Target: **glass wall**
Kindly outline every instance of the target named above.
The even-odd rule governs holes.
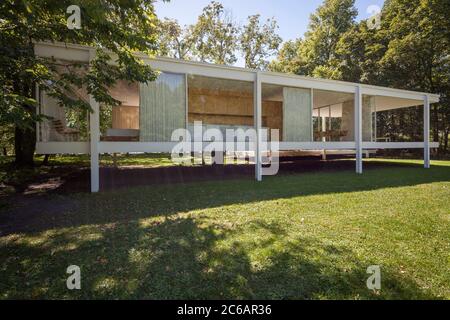
[[[254,127],[254,107],[253,92],[254,86],[252,82],[222,79],[193,75],[188,75],[188,127],[191,132],[195,122],[202,122],[204,129],[213,128],[220,129],[225,138],[226,129],[236,129],[241,128],[244,130]]]
[[[140,85],[140,117],[139,121],[140,129],[140,141],[145,142],[166,142],[171,141],[172,132],[177,129],[186,128],[186,83],[184,74],[161,73],[156,81]]]
[[[121,102],[121,105],[112,107],[108,106],[100,105],[100,127],[101,141],[139,141],[139,117],[140,113],[139,106],[139,87],[137,83],[129,83],[125,81],[118,81],[114,87],[109,90],[109,92],[113,98]]]
[[[38,140],[41,142],[79,142],[88,141],[88,111],[77,109],[69,109],[59,105],[58,101],[54,98],[41,91],[39,94],[39,113],[48,117],[48,118],[39,123],[39,133]]]
[[[307,142],[312,141],[312,126],[311,119],[312,115],[311,104],[311,90],[304,88],[297,88],[268,84],[262,84],[262,117],[263,127],[270,129],[279,129],[279,141],[292,142]]]
[[[121,102],[121,105],[112,107],[100,106],[100,121],[101,141],[119,142],[124,141],[157,142],[167,142],[171,140],[172,133],[175,129],[186,128],[186,87],[184,74],[161,73],[156,80],[147,84],[131,83],[124,81],[120,81],[109,91],[112,97]]]
[[[377,96],[363,95],[362,116],[363,141],[370,142],[418,142],[423,141],[423,101],[382,96]]]
[[[332,91],[318,90],[314,90],[313,101],[313,111],[312,116],[314,140],[318,142],[320,141],[324,142],[329,141],[333,142],[344,141],[354,141],[354,95],[352,94]]]

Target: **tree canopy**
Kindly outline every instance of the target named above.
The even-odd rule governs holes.
[[[209,62],[219,64],[234,64],[237,60],[235,52],[237,44],[236,39],[239,29],[234,22],[230,12],[225,11],[223,5],[214,1],[204,8],[202,13],[199,17],[197,23],[189,28],[193,45],[194,54],[201,62]]]
[[[441,95],[441,103],[433,105],[432,118],[433,141],[441,141],[442,151],[448,152],[448,141],[450,130],[450,103],[449,99],[450,83],[450,25],[448,17],[450,10],[450,2],[445,0],[420,0],[416,1],[400,0],[386,0],[381,12],[379,28],[371,28],[366,20],[355,23],[356,12],[352,0],[326,0],[311,17],[309,28],[303,39],[284,43],[276,59],[268,66],[271,70],[311,76],[380,85],[418,91],[437,93]],[[407,115],[412,118],[411,125],[415,126],[422,116],[419,111],[415,115]]]
[[[267,21],[262,26],[260,20],[260,15],[256,14],[248,17],[248,23],[244,26],[241,34],[239,38],[239,44],[245,60],[245,66],[248,68],[266,70],[269,64],[269,59],[276,54],[281,43],[282,39],[276,32],[278,28],[278,24],[274,18],[265,20]]]
[[[246,67],[256,69],[267,69],[271,58],[276,55],[282,40],[277,33],[278,25],[275,19],[271,18],[262,23],[259,14],[249,16],[245,25],[240,27],[233,17],[231,11],[226,10],[221,3],[213,1],[205,7],[195,23],[188,26],[181,27],[176,20],[162,19],[159,23],[161,34],[159,41],[159,54],[163,56],[220,64],[231,65],[237,62],[239,54],[243,56]]]
[[[34,123],[41,120],[35,112],[36,103],[34,93],[36,84],[67,108],[89,108],[88,102],[69,94],[75,88],[86,88],[88,94],[93,95],[98,102],[107,105],[112,105],[120,103],[110,96],[107,88],[119,80],[145,82],[154,79],[155,73],[132,53],[136,51],[154,54],[156,50],[157,38],[157,21],[152,0],[106,0],[100,1],[80,0],[76,1],[56,0],[5,0],[0,3],[0,80],[2,88],[0,92],[0,125],[12,124],[15,128],[15,146],[16,162],[20,164],[32,164],[35,142]],[[96,50],[96,57],[87,65],[72,63],[63,65],[58,61],[36,57],[33,44],[40,41],[55,41],[88,45]],[[69,29],[67,25],[67,8],[72,5],[79,5],[81,17],[81,29]],[[107,51],[117,56],[115,65],[110,64],[111,56]]]

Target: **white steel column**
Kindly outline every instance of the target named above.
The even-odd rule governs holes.
[[[255,177],[257,181],[262,181],[262,166],[261,145],[261,139],[262,131],[261,133],[262,119],[262,91],[261,78],[259,72],[255,72],[254,91],[254,124],[256,133],[255,150]]]
[[[311,131],[311,141],[314,141],[314,124],[313,120],[314,116],[313,117],[314,109],[314,89],[311,88],[310,90],[311,98]]]
[[[89,101],[92,111],[89,116],[90,140],[90,147],[91,169],[91,192],[99,192],[99,140],[100,136],[99,111],[99,104],[92,95],[89,95]],[[90,60],[93,60],[95,56],[95,51],[90,51]]]
[[[429,99],[428,95],[425,95],[424,98],[424,168],[430,168],[430,106]]]
[[[39,86],[36,82],[35,87],[35,91],[36,109],[36,115],[40,115],[41,113],[41,95]],[[40,127],[42,122],[36,121],[36,143],[37,143],[41,142],[40,135]]]
[[[361,85],[357,85],[355,93],[355,100],[354,111],[355,115],[354,132],[355,143],[356,163],[356,173],[361,174],[363,170],[362,167],[362,98]]]

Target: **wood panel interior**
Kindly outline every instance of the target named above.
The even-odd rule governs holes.
[[[253,126],[253,110],[254,106],[253,97],[250,93],[216,89],[196,88],[189,88],[188,91],[189,110],[188,115],[188,122],[201,121],[206,124],[243,126]],[[278,101],[262,101],[262,123],[263,127],[282,130],[282,102]]]
[[[112,112],[112,129],[139,129],[139,106],[126,106],[122,105],[120,106],[113,107]]]

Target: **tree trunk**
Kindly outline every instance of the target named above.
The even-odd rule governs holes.
[[[21,126],[16,125],[14,137],[15,161],[16,165],[21,166],[34,166],[34,155],[36,144],[36,126],[35,117],[36,109],[34,105],[24,103],[22,106],[25,112],[29,114],[33,120],[30,120],[26,125],[22,124]],[[14,90],[22,96],[34,99],[36,95],[36,88],[32,79],[28,78],[16,79],[14,85]],[[34,46],[30,38],[27,49],[28,49],[27,53],[30,57],[34,55]]]
[[[43,166],[47,166],[49,163],[49,159],[50,155],[49,154],[45,154],[44,158],[41,164]]]
[[[15,161],[16,165],[21,166],[34,166],[34,156],[36,141],[36,134],[34,128],[23,128],[15,127]]]

